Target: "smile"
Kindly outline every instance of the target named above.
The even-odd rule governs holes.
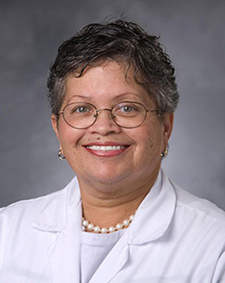
[[[115,157],[120,155],[124,153],[130,146],[131,145],[124,145],[114,144],[110,142],[105,143],[107,144],[92,144],[84,145],[84,148],[91,154],[100,157]]]
[[[86,147],[92,150],[99,151],[107,151],[105,152],[110,151],[115,151],[124,149],[126,146],[100,146],[95,145],[91,146],[88,146]]]

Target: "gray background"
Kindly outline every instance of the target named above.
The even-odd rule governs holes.
[[[49,66],[56,54],[56,50],[59,44],[72,35],[83,26],[91,22],[101,21],[108,16],[117,18],[124,14],[123,19],[137,21],[149,32],[161,36],[161,41],[165,46],[177,70],[177,80],[181,97],[181,101],[176,114],[174,131],[170,144],[170,153],[163,165],[170,178],[189,191],[197,195],[209,199],[225,210],[225,133],[224,118],[225,98],[224,94],[225,88],[225,1],[213,0],[192,0],[186,1],[160,0],[154,1],[142,0],[138,1],[130,0],[117,1],[89,0],[38,1],[28,0],[0,0],[0,32],[1,36],[0,53],[0,175],[0,206],[6,205],[17,200],[39,196],[60,189],[72,178],[73,172],[66,163],[57,159],[58,144],[50,125],[50,113],[45,96],[46,90],[46,81]]]

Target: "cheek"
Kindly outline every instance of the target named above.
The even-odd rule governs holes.
[[[83,135],[83,133],[81,130],[77,130],[70,127],[66,125],[61,125],[59,128],[59,137],[61,145],[64,149],[64,150],[75,149]]]
[[[163,127],[159,126],[158,127],[152,128],[147,129],[141,133],[137,135],[139,138],[137,142],[137,154],[139,154],[143,157],[143,161],[144,160],[148,159],[149,161],[154,159],[158,160],[159,159],[160,161],[160,155],[163,149],[163,133],[162,128]]]
[[[151,154],[152,155],[158,155],[158,154],[160,151],[161,144],[160,140],[154,137],[148,137],[148,138],[143,146],[144,150],[146,154],[147,155]]]
[[[155,124],[153,124],[148,127],[146,127],[140,132],[136,134],[136,137],[138,137],[139,143],[145,145],[146,149],[150,149],[154,150],[160,147],[163,142],[163,132],[162,125],[157,123]]]

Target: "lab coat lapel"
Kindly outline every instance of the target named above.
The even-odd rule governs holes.
[[[81,229],[81,204],[79,187],[76,177],[66,188],[59,193],[33,223],[34,228],[38,229],[39,236],[42,237],[50,233],[54,234],[54,241],[50,243],[47,250],[52,278],[52,283],[76,283],[80,282],[80,238],[79,240]]]
[[[55,245],[49,249],[49,257],[52,274],[53,280],[54,283],[76,283],[80,282],[80,239],[79,241],[81,226],[81,210],[78,206],[77,211],[73,216],[73,220],[72,218],[67,225],[62,231],[57,234]]]
[[[158,178],[154,185],[139,207],[136,213],[133,221],[130,226],[129,240],[129,244],[134,245],[141,245],[158,239],[163,236],[166,232],[170,224],[174,214],[176,203],[176,195],[172,186],[170,182],[167,178],[164,172],[162,170],[159,174]]]
[[[123,267],[127,261],[129,257],[129,256],[128,233],[125,233],[120,239],[105,259],[95,273],[89,283],[97,283],[102,282],[107,283],[111,281],[118,273]]]

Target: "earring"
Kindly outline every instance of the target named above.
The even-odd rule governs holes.
[[[162,153],[160,155],[162,159],[166,157],[168,154],[168,147],[166,147]]]
[[[65,158],[65,157],[62,153],[62,152],[61,148],[58,152],[58,156],[60,160],[64,160]]]

